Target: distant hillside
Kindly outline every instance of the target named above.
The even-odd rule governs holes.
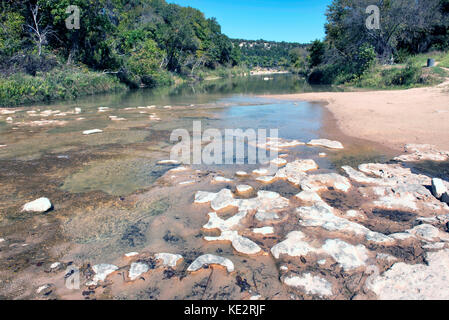
[[[293,49],[300,48],[307,48],[306,44],[283,42],[279,42],[260,40],[231,39],[234,46],[239,47],[241,52],[241,62],[252,68],[256,67],[271,68],[288,68],[291,64],[291,60],[289,54]]]

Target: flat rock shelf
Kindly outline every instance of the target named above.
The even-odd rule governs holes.
[[[1,112],[0,177],[4,191],[0,201],[0,295],[9,299],[131,299],[248,300],[281,299],[285,300],[320,299],[441,299],[447,298],[449,246],[448,178],[445,174],[449,152],[430,145],[409,144],[401,155],[345,136],[334,136],[323,130],[323,109],[319,105],[224,94],[189,95],[186,90],[168,96],[138,92],[119,99],[115,96],[44,106],[20,107]],[[273,155],[265,164],[192,164],[184,159],[172,159],[170,155],[174,142],[170,138],[173,131],[182,128],[192,129],[193,121],[200,121],[203,129],[279,128],[279,136],[262,143],[245,143],[245,147]],[[267,81],[248,79],[265,88]],[[67,283],[80,285],[78,290],[68,289]]]

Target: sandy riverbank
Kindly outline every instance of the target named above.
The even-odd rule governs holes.
[[[334,116],[340,129],[346,135],[373,141],[398,150],[408,143],[433,144],[443,149],[449,150],[449,81],[438,86],[426,88],[418,88],[405,90],[350,92],[323,92],[283,95],[272,95],[266,97],[281,99],[311,101],[316,101],[324,103],[326,107]]]

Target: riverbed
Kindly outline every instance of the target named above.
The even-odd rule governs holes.
[[[355,285],[364,270],[347,271],[330,258],[323,263],[322,253],[287,257],[273,258],[273,247],[283,242],[290,233],[303,229],[296,212],[308,202],[295,197],[303,188],[290,177],[276,179],[274,173],[263,182],[263,174],[253,174],[261,166],[257,164],[225,165],[192,165],[167,162],[174,142],[169,140],[173,130],[182,129],[192,132],[194,122],[200,122],[203,130],[250,129],[278,129],[280,140],[301,142],[281,149],[283,163],[279,169],[298,160],[311,160],[318,166],[312,172],[317,175],[346,175],[342,167],[373,163],[389,163],[399,153],[377,144],[344,135],[336,126],[330,114],[318,103],[261,98],[260,95],[321,91],[329,88],[313,88],[291,75],[274,75],[267,80],[264,76],[215,81],[193,86],[138,91],[124,94],[94,96],[74,101],[19,107],[1,115],[0,122],[0,213],[0,297],[8,299],[275,299],[333,298],[349,299],[363,291],[360,286],[344,291],[345,284]],[[264,206],[272,206],[271,199],[248,211],[238,226],[239,236],[249,239],[260,249],[256,254],[240,253],[229,240],[207,241],[208,237],[220,237],[220,228],[205,228],[212,210],[209,203],[198,203],[198,192],[217,193],[224,189],[230,190],[232,197],[244,200],[257,199],[264,195],[288,201],[285,206],[276,209],[280,219],[256,220],[253,215]],[[387,235],[412,229],[417,215],[429,216],[428,211],[397,210],[396,219],[388,219],[397,209],[375,211],[371,206],[363,207],[374,199],[373,194],[362,195],[360,182],[352,182],[351,190],[342,190],[332,183],[319,193],[323,200],[343,215],[348,211],[361,211],[365,218],[355,218],[354,223]],[[354,244],[364,243],[372,252],[395,253],[399,261],[422,262],[424,253],[410,254],[417,242],[389,245],[367,244],[338,229],[329,236],[316,225],[306,236],[316,246],[335,236]],[[317,292],[287,284],[292,275],[321,273],[326,280],[325,289]],[[234,264],[232,272],[214,264],[193,272],[187,268],[205,253],[228,259]],[[29,213],[22,210],[24,203],[46,196],[53,204],[52,210],[45,213]],[[332,149],[303,143],[322,138],[341,142],[345,149]],[[117,267],[100,281],[92,281],[96,266],[105,264]],[[241,209],[239,205],[232,204],[217,211],[222,219],[232,218]],[[159,253],[177,254],[182,257],[172,266],[165,265],[155,256]],[[67,286],[72,270],[78,270],[80,279],[80,289]],[[133,263],[145,270],[134,279],[130,278],[129,269]],[[425,166],[430,177],[442,167]],[[247,193],[239,194],[236,188],[240,185],[250,186]],[[267,234],[253,232],[264,227],[272,228]],[[444,215],[446,208],[442,205],[434,211]],[[90,130],[98,130],[93,134],[82,134]],[[328,296],[327,284],[333,288]]]

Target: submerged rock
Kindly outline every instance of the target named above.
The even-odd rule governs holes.
[[[323,157],[321,158],[326,157],[327,157],[327,154],[325,153],[319,153],[319,157]]]
[[[222,266],[226,268],[228,272],[233,272],[234,270],[234,265],[232,261],[226,258],[210,254],[206,254],[197,258],[187,269],[188,272],[194,272],[199,270],[205,266],[214,265],[218,265]]]
[[[439,242],[435,243],[430,243],[422,247],[423,249],[434,250],[439,250],[443,249],[446,245],[446,243],[444,242]]]
[[[302,201],[307,202],[321,202],[323,201],[321,197],[316,192],[312,191],[302,191],[296,195],[296,199],[297,198]]]
[[[257,192],[257,198],[245,199],[240,200],[239,207],[240,210],[261,210],[266,211],[277,210],[282,209],[288,207],[289,203],[288,199],[283,197],[279,194],[275,192],[269,191],[261,191],[263,190]]]
[[[300,183],[301,188],[302,190],[317,191],[322,191],[327,189],[330,187],[340,191],[347,192],[351,188],[351,184],[347,178],[335,173],[330,173],[328,174],[323,174],[309,175],[304,178]]]
[[[276,177],[282,179],[286,179],[290,182],[294,184],[299,185],[301,181],[306,175],[305,173],[309,171],[316,170],[319,168],[315,161],[311,159],[307,159],[305,160],[297,160],[293,162],[289,163],[283,168],[282,168],[276,173]]]
[[[367,261],[369,258],[369,252],[366,247],[360,244],[355,246],[339,239],[328,239],[321,248],[312,247],[309,243],[305,241],[305,234],[300,231],[293,231],[287,235],[287,239],[271,248],[271,252],[276,259],[278,259],[282,253],[292,257],[298,257],[305,256],[310,253],[331,255],[344,270],[350,270],[365,266]]]
[[[436,146],[427,144],[409,144],[405,146],[406,154],[395,158],[395,160],[405,162],[409,162],[426,160],[437,161],[445,161],[449,159],[449,151],[444,151],[437,148]]]
[[[238,200],[234,199],[232,192],[228,189],[223,189],[217,193],[199,191],[195,194],[195,198],[194,202],[198,204],[211,203],[212,209],[218,211],[226,208],[230,206],[238,206]]]
[[[178,165],[182,163],[180,161],[168,159],[169,160],[161,160],[156,163],[159,165]]]
[[[438,241],[438,239],[446,240],[449,241],[449,234],[445,233],[441,231],[437,228],[431,225],[427,224],[422,224],[412,228],[414,229],[407,230],[407,232],[421,239],[431,242]]]
[[[258,210],[255,216],[255,219],[261,222],[263,222],[271,220],[276,220],[280,219],[279,215],[277,213],[273,212],[267,212],[263,210]]]
[[[155,255],[155,258],[158,260],[162,260],[164,266],[172,267],[172,268],[176,267],[179,261],[183,259],[183,257],[182,256],[178,254],[164,253],[159,253]]]
[[[260,168],[260,169],[253,170],[253,174],[257,175],[264,176],[269,174],[269,170],[264,168]]]
[[[369,257],[368,254],[369,252],[364,245],[358,244],[360,245],[355,246],[348,243],[339,239],[328,239],[325,243],[322,248],[325,252],[332,256],[342,267],[345,270],[349,270],[358,268],[366,265],[366,263]]]
[[[217,183],[228,182],[232,182],[232,180],[224,177],[218,176],[214,178],[213,181],[213,182]]]
[[[128,119],[124,118],[115,116],[109,116],[110,120],[113,121],[125,121]]]
[[[241,220],[246,217],[248,211],[241,211],[227,220],[220,219],[215,212],[209,213],[209,221],[203,228],[210,230],[213,229],[217,229],[221,231],[221,235],[217,237],[205,237],[204,239],[207,241],[230,241],[235,250],[241,253],[246,254],[256,254],[260,252],[261,248],[251,240],[240,235],[233,228],[238,226]]]
[[[447,289],[449,278],[449,249],[445,249],[437,252],[430,252],[426,254],[426,260],[427,264],[418,264],[412,265],[401,262],[395,264],[383,274],[378,276],[371,281],[367,281],[367,288],[377,294],[378,298],[384,300],[445,300],[449,299],[449,290]]]
[[[83,135],[88,135],[102,133],[103,131],[104,130],[97,129],[93,129],[91,130],[87,130],[83,131]]]
[[[333,208],[328,205],[324,202],[316,202],[313,206],[307,207],[301,207],[296,210],[301,219],[300,224],[305,227],[319,227],[332,232],[339,232],[349,236],[355,235],[364,237],[368,241],[386,244],[394,241],[395,240],[383,234],[372,231],[362,225],[336,215]]]
[[[0,114],[3,115],[15,114],[16,112],[16,110],[12,110],[5,108],[0,108]]]
[[[441,203],[435,199],[426,187],[431,184],[431,180],[428,176],[412,173],[411,168],[406,168],[399,164],[366,163],[359,166],[359,171],[347,166],[342,167],[351,179],[364,184],[371,184],[372,186],[358,188],[365,197],[373,196],[376,198],[373,202],[374,206],[392,210],[409,210],[418,212],[421,209],[429,208],[434,210],[438,210],[442,208]]]
[[[394,239],[399,241],[403,241],[415,238],[416,237],[412,234],[407,232],[401,232],[397,233],[393,233],[388,236]]]
[[[134,281],[144,273],[148,272],[149,271],[149,267],[147,264],[139,262],[135,263],[132,263],[129,270],[129,277],[131,281]]]
[[[394,193],[396,194],[390,194],[386,196],[378,198],[380,199],[373,202],[375,206],[388,209],[406,209],[415,211],[419,209],[418,208],[416,203],[416,199],[413,195],[409,194]]]
[[[253,229],[253,233],[257,234],[266,235],[274,234],[274,228],[272,227],[263,227],[261,228],[257,228]]]
[[[332,288],[332,284],[328,281],[323,278],[318,276],[314,276],[310,273],[306,273],[301,276],[292,276],[284,278],[283,282],[288,286],[299,287],[303,288],[307,294],[316,295],[321,296],[319,297],[329,296],[333,295]]]
[[[105,281],[106,277],[117,270],[118,270],[118,267],[114,265],[108,264],[97,264],[99,265],[94,265],[92,268],[95,273],[95,275],[93,279],[94,282],[103,281]]]
[[[351,179],[357,182],[367,184],[384,184],[384,181],[378,178],[375,178],[369,177],[363,173],[357,170],[356,170],[349,166],[343,166],[342,168],[350,178]]]
[[[189,180],[187,181],[179,182],[178,185],[190,185],[195,183],[197,181],[193,180]]]
[[[223,189],[217,193],[199,191],[195,194],[195,198],[194,202],[198,204],[210,203],[212,210],[218,211],[230,207],[237,207],[239,211],[260,210],[265,210],[267,211],[275,209],[281,209],[287,207],[289,203],[288,199],[281,197],[277,192],[263,191],[259,191],[256,198],[246,199],[235,199],[230,189]]]
[[[27,212],[31,212],[44,213],[50,210],[53,206],[49,199],[44,197],[38,199],[31,202],[25,204],[22,210],[23,211]]]
[[[238,234],[237,231],[226,230],[228,231],[222,231],[221,235],[217,237],[205,237],[204,239],[207,241],[230,241],[234,249],[238,252],[244,254],[250,255],[257,254],[261,252],[261,248],[255,243],[249,239]]]
[[[274,159],[269,162],[279,167],[285,166],[287,164],[287,160],[280,158],[276,158],[278,159]]]
[[[184,166],[181,166],[174,168],[168,171],[171,173],[174,173],[186,171],[188,170],[188,168]]]
[[[67,121],[59,120],[37,120],[39,121],[22,122],[17,125],[21,126],[25,126],[38,127],[53,125],[63,126],[67,124]]]
[[[298,186],[301,182],[306,176],[306,172],[312,170],[316,170],[319,166],[312,160],[298,160],[293,162],[289,163],[284,167],[278,170],[274,177],[277,179],[283,179],[288,181],[293,184]]]
[[[364,219],[365,219],[365,215],[360,212],[356,210],[348,210],[347,212],[346,210],[345,216],[349,218]]]
[[[273,176],[264,176],[256,178],[256,181],[266,184],[269,184],[275,181],[276,178]]]
[[[344,147],[341,143],[337,141],[333,141],[326,139],[315,139],[308,142],[307,145],[314,146],[318,146],[325,147],[331,149],[344,149]]]
[[[154,114],[153,114],[149,116],[149,119],[153,121],[161,121],[161,118],[158,117]]]
[[[211,208],[214,210],[218,211],[226,208],[232,206],[238,206],[238,201],[234,198],[232,192],[228,189],[224,189],[219,192],[218,192],[214,198],[211,202]]]
[[[411,169],[403,167],[401,164],[392,164],[372,163],[368,163],[359,165],[358,169],[363,173],[373,175],[378,177],[384,179],[385,183],[390,185],[393,184],[405,183],[422,185],[426,184],[430,184],[430,178],[426,176],[412,173]]]
[[[303,240],[306,238],[305,234],[300,231],[293,231],[288,234],[286,240],[282,241],[271,248],[271,252],[273,256],[277,259],[283,254],[293,257],[305,256],[309,253],[318,250],[312,246],[307,242]]]
[[[139,253],[137,252],[130,252],[126,254],[125,253],[125,257],[129,258],[139,255]]]
[[[203,191],[197,191],[195,195],[194,203],[199,204],[203,204],[211,202],[216,196],[216,193],[207,192]]]
[[[56,114],[60,112],[60,110],[54,110],[56,111],[50,110],[45,110],[41,112],[40,111],[40,116],[42,117],[46,117],[50,116],[54,114]]]
[[[276,138],[268,137],[266,143],[261,143],[257,144],[257,147],[260,148],[270,150],[275,150],[279,151],[281,149],[292,148],[300,145],[304,145],[304,143],[300,141],[296,140],[288,140],[281,138]]]
[[[46,284],[41,286],[36,290],[36,294],[37,292],[38,294],[44,291],[45,290],[49,289],[51,286],[50,284]]]
[[[240,194],[245,194],[250,192],[254,189],[251,186],[247,185],[239,185],[236,187],[236,191]]]
[[[60,268],[62,264],[59,262],[54,262],[56,263],[52,263],[50,266],[50,270],[58,269]]]
[[[210,212],[209,215],[209,221],[205,226],[204,224],[203,228],[209,230],[218,229],[222,231],[228,231],[233,229],[234,227],[239,225],[240,221],[246,217],[247,213],[247,211],[240,211],[240,212],[226,220],[221,219],[215,212]]]

